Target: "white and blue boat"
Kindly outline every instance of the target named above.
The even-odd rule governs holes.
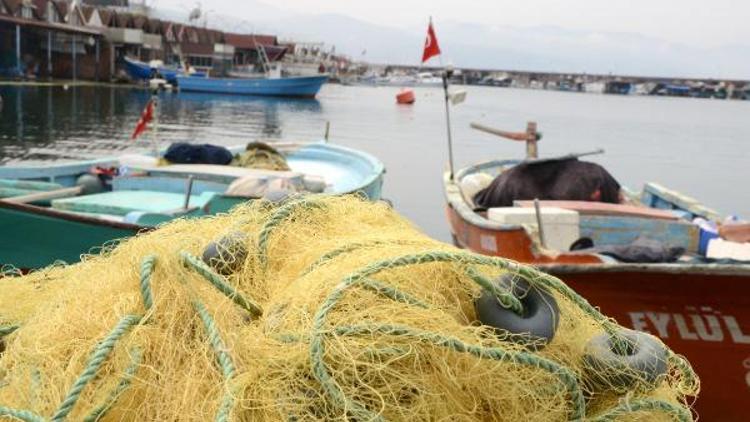
[[[247,78],[199,78],[177,75],[177,85],[181,91],[204,92],[208,93],[287,97],[314,98],[328,79],[328,75],[297,77],[285,77],[273,78],[269,77]]]
[[[178,75],[185,75],[184,69],[177,67],[170,67],[162,65],[152,66],[151,64],[126,57],[124,57],[125,69],[131,78],[137,80],[151,80],[159,75],[172,84],[176,84]],[[188,75],[190,77],[204,77],[207,75],[202,72],[194,72]]]
[[[158,165],[158,159],[152,155],[133,155],[78,162],[28,166],[0,166],[0,229],[4,234],[0,239],[0,264],[11,264],[19,268],[30,269],[43,267],[57,260],[76,262],[85,254],[109,241],[128,237],[176,218],[190,218],[226,212],[238,204],[256,199],[255,195],[228,189],[236,181],[267,183],[278,181],[296,186],[298,191],[336,195],[360,194],[374,201],[380,199],[385,168],[381,161],[369,154],[345,147],[323,143],[273,143],[274,148],[284,155],[290,171],[276,171],[220,165],[192,164]],[[90,189],[92,180],[94,185],[100,184],[90,170],[97,167],[104,169],[117,168],[119,174],[110,180],[111,189]],[[233,155],[242,152],[245,146],[229,148]]]

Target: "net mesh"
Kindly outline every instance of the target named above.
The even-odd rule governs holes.
[[[387,206],[350,197],[297,196],[280,205],[261,201],[235,208],[231,213],[203,219],[173,221],[152,232],[140,234],[72,266],[53,266],[25,276],[0,278],[0,389],[0,417],[28,420],[224,420],[253,421],[342,419],[365,420],[691,420],[690,399],[698,393],[699,383],[686,360],[666,350],[666,370],[654,380],[628,366],[592,367],[585,358],[590,339],[607,332],[616,342],[619,328],[555,278],[506,260],[475,255],[426,237]],[[481,325],[474,304],[482,292],[481,280],[494,280],[505,273],[552,296],[558,307],[555,335],[548,344],[534,344],[534,339]],[[216,257],[205,266],[200,258],[210,241],[215,241]],[[494,283],[500,303],[518,300]],[[605,381],[592,382],[592,370],[600,374]]]

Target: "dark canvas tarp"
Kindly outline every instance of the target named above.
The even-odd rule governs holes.
[[[513,200],[532,200],[536,198],[543,200],[563,200],[594,201],[612,203],[619,203],[620,194],[620,184],[600,165],[575,159],[522,163],[502,173],[486,188],[478,192],[473,199],[476,206],[484,208],[513,206]]]

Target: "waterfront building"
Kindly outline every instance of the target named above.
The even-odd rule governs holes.
[[[0,0],[0,76],[9,77],[40,78],[99,79],[109,71],[100,61],[102,50],[102,34],[99,29],[89,26],[80,7],[61,1],[39,0]]]

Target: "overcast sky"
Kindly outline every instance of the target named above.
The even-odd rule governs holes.
[[[431,14],[438,25],[442,21],[450,20],[471,23],[524,26],[552,25],[569,29],[603,31],[629,32],[661,38],[666,41],[684,43],[702,47],[709,47],[725,44],[745,43],[750,37],[750,2],[746,0],[527,0],[520,1],[484,0],[432,0],[426,1],[396,0],[255,0],[273,7],[297,13],[338,13],[378,24],[406,27],[424,23]],[[238,9],[244,13],[246,19],[252,20],[252,4],[241,0],[203,0],[204,9],[213,9],[217,12],[236,16]],[[195,3],[176,0],[155,0],[154,3],[172,6],[183,4],[191,5]]]
[[[750,79],[750,0],[517,0],[513,1],[489,0],[200,0],[209,26],[233,32],[265,32],[280,35],[281,39],[300,41],[319,41],[336,46],[338,52],[357,57],[366,50],[366,60],[378,63],[415,64],[420,56],[428,17],[433,16],[438,37],[446,59],[459,66],[489,68],[648,75],[693,76]],[[177,11],[168,18],[183,20],[198,2],[194,0],[146,0],[154,8]]]

